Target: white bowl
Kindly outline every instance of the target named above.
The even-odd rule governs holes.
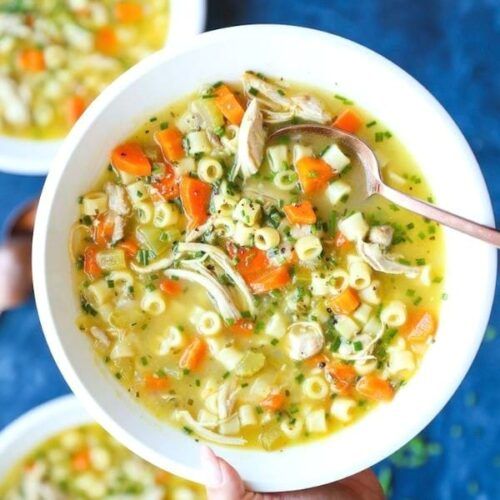
[[[47,173],[63,140],[35,140],[16,138],[0,135],[0,171],[17,174],[28,175],[43,175]],[[169,50],[183,45],[196,35],[204,31],[206,16],[206,0],[170,0],[170,17],[165,46]]]
[[[198,444],[189,436],[156,419],[132,399],[94,355],[88,339],[74,326],[79,305],[73,289],[67,242],[70,226],[78,215],[76,198],[91,187],[106,164],[112,147],[127,137],[153,113],[206,82],[237,79],[245,69],[260,70],[272,75],[309,83],[350,97],[388,126],[408,148],[422,168],[436,196],[437,204],[456,213],[487,224],[493,224],[492,210],[484,180],[472,153],[460,131],[439,103],[419,84],[395,65],[370,50],[339,37],[312,30],[287,26],[257,25],[224,29],[200,35],[190,46],[177,54],[159,53],[144,61],[122,76],[98,97],[67,138],[47,179],[38,211],[34,244],[34,276],[36,297],[43,328],[51,350],[67,382],[95,418],[115,437],[147,460],[178,475],[194,480],[198,461]],[[493,297],[496,272],[496,254],[493,248],[446,229],[446,289],[450,297],[443,305],[436,342],[429,350],[418,372],[390,404],[382,405],[359,422],[325,439],[275,452],[213,447],[232,463],[252,487],[261,491],[293,490],[330,482],[354,473],[383,459],[413,437],[434,418],[455,391],[468,369],[480,344],[487,322]]]
[[[79,401],[73,396],[65,396],[39,406],[21,416],[0,432],[0,483],[13,467],[36,447],[54,435],[67,429],[92,422],[92,418],[85,410]]]

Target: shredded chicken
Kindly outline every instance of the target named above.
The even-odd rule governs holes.
[[[90,329],[90,333],[94,339],[95,339],[105,347],[109,347],[111,344],[109,339],[105,332],[103,330],[96,326],[92,326]]]
[[[236,396],[238,392],[238,389],[234,381],[227,381],[220,386],[217,392],[217,405],[218,417],[223,420],[228,418],[232,415],[236,399]]]
[[[168,277],[182,279],[196,283],[205,288],[221,315],[225,320],[231,319],[236,320],[240,318],[240,313],[235,305],[226,289],[207,271],[202,264],[197,265],[192,261],[181,261],[181,265],[185,267],[191,267],[191,270],[185,269],[167,269],[164,274]]]
[[[245,91],[249,96],[256,94],[255,98],[261,103],[265,117],[265,121],[269,123],[279,123],[291,120],[292,118],[297,117],[309,121],[324,123],[331,121],[331,116],[322,106],[319,100],[312,96],[307,94],[294,96],[290,97],[286,96],[282,88],[274,84],[269,83],[250,72],[246,72],[242,78]]]
[[[127,215],[130,210],[125,190],[122,186],[109,182],[108,182],[105,187],[106,192],[108,196],[108,203],[109,209],[119,215]]]
[[[212,229],[213,225],[214,217],[212,216],[203,224],[193,229],[186,232],[185,240],[187,243],[196,241],[199,238],[206,232]]]
[[[191,252],[202,252],[209,256],[232,280],[245,300],[247,304],[249,312],[254,316],[256,313],[255,304],[253,296],[244,279],[233,267],[229,258],[222,250],[212,245],[197,243],[179,243],[176,249],[178,253]]]
[[[122,216],[112,213],[107,216],[113,219],[113,232],[111,238],[111,243],[114,244],[124,238],[125,222],[124,218]]]
[[[263,126],[263,120],[257,99],[252,99],[244,114],[238,134],[238,141],[236,165],[231,175],[234,180],[240,171],[245,179],[257,173],[264,156],[264,148],[266,140],[266,132]]]
[[[176,413],[177,418],[182,421],[201,437],[209,441],[224,445],[233,445],[240,446],[246,444],[246,440],[242,438],[221,435],[206,428],[193,418],[187,410],[178,410]]]
[[[133,271],[142,274],[146,274],[166,269],[172,265],[174,261],[174,257],[173,253],[172,253],[152,263],[145,266],[141,266],[132,261],[130,262],[130,266]]]
[[[381,323],[380,329],[370,342],[365,345],[361,351],[356,351],[352,350],[350,354],[345,354],[338,352],[333,352],[332,357],[346,361],[366,361],[371,360],[376,358],[372,353],[374,348],[376,344],[382,337],[386,330],[386,326]]]
[[[289,344],[289,354],[290,358],[297,361],[307,359],[321,351],[324,345],[324,337],[320,326],[317,322],[309,321],[302,321],[300,322],[296,322],[289,326],[287,331]]]
[[[389,225],[383,225],[379,226],[375,226],[370,229],[368,240],[372,243],[378,244],[383,247],[387,248],[391,245],[394,232],[394,229]]]
[[[375,243],[368,243],[361,241],[357,241],[357,250],[359,254],[374,270],[389,274],[403,274],[410,278],[415,278],[419,276],[421,270],[417,267],[404,264],[397,261],[395,256],[383,252],[381,246]]]

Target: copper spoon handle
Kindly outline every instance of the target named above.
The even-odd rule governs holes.
[[[429,203],[425,202],[403,193],[383,183],[379,182],[377,192],[383,197],[396,204],[422,216],[481,240],[500,248],[500,231],[495,229],[469,220],[439,208]]]

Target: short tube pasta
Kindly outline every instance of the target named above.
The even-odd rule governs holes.
[[[254,406],[248,404],[244,404],[239,407],[238,413],[241,427],[245,427],[252,426],[257,424],[257,414]]]
[[[304,421],[302,417],[298,416],[291,419],[286,419],[281,422],[280,426],[281,430],[286,437],[293,440],[298,438],[302,434],[304,427]]]
[[[145,312],[153,316],[156,316],[161,314],[165,311],[166,307],[166,303],[160,291],[156,290],[150,291],[146,291],[141,300],[141,309]]]
[[[111,289],[108,284],[105,280],[101,279],[91,284],[87,287],[85,295],[87,299],[92,305],[97,307],[101,306],[109,300],[110,300],[113,294]]]
[[[328,395],[329,391],[327,382],[323,377],[319,376],[310,376],[305,379],[302,385],[302,391],[305,397],[310,399],[317,400],[325,399]]]
[[[356,403],[353,399],[344,397],[336,397],[333,401],[330,410],[331,415],[338,420],[344,423],[349,422],[352,418],[352,411],[355,407]]]
[[[280,242],[280,236],[279,232],[275,229],[270,227],[264,227],[256,230],[254,236],[254,244],[258,249],[266,251],[270,249],[274,248],[278,246]]]
[[[380,314],[380,318],[383,323],[390,327],[397,327],[401,326],[405,323],[407,318],[406,305],[402,302],[397,300],[393,300],[383,308]]]
[[[215,218],[213,222],[214,231],[217,236],[225,238],[230,238],[234,235],[235,231],[236,225],[233,220],[229,217],[224,216],[220,216]]]
[[[108,200],[107,196],[104,192],[98,191],[86,194],[82,199],[82,212],[84,215],[93,216],[106,212],[108,208]]]
[[[349,282],[350,286],[356,290],[361,290],[367,287],[371,282],[371,269],[367,263],[363,262],[353,262],[349,267]]]
[[[197,323],[197,329],[200,334],[207,336],[212,336],[216,335],[221,332],[222,326],[222,321],[219,315],[212,311],[204,311],[200,316]]]
[[[147,224],[151,222],[153,218],[154,212],[154,208],[151,202],[142,201],[136,203],[134,207],[134,211],[136,215],[137,220],[142,224]]]
[[[296,173],[292,170],[282,170],[275,174],[273,181],[275,186],[279,189],[285,191],[290,191],[297,187],[298,183],[298,178]]]
[[[349,284],[349,274],[345,270],[338,268],[331,272],[329,276],[328,283],[330,292],[334,295],[338,295],[348,288]]]
[[[126,188],[129,198],[133,206],[135,206],[139,203],[148,199],[149,197],[149,191],[144,182],[142,181],[137,181],[128,185]]]
[[[278,145],[274,145],[267,148],[267,158],[272,172],[278,172],[287,169],[289,164],[288,155],[288,147],[284,144],[280,144]]]
[[[159,202],[154,205],[154,209],[153,222],[154,226],[161,228],[174,225],[178,222],[179,218],[179,212],[177,207],[172,203],[163,202]]]
[[[203,181],[212,184],[219,180],[223,175],[224,171],[221,163],[217,159],[207,157],[199,160],[197,169],[198,177]]]
[[[313,235],[309,235],[298,239],[295,245],[295,250],[299,259],[303,261],[309,261],[313,260],[317,258],[321,255],[323,249],[322,246],[321,241],[318,237]]]

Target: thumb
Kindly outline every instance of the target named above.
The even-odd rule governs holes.
[[[209,447],[201,445],[201,462],[203,471],[205,478],[205,483],[208,495],[208,500],[237,500],[243,498],[245,491],[244,484],[236,470],[225,461],[215,455]]]

